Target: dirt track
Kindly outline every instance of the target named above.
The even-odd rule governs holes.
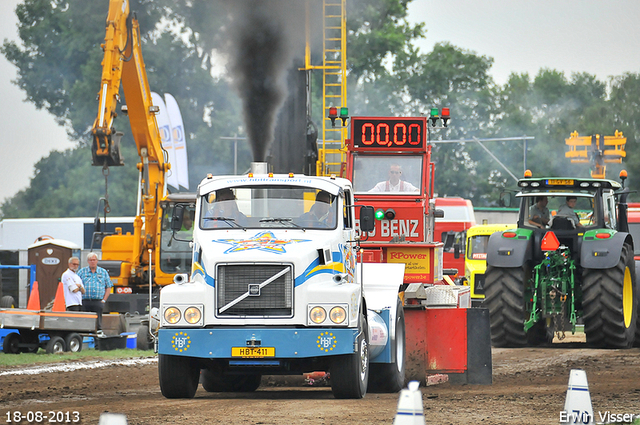
[[[0,422],[6,423],[7,411],[78,411],[83,424],[97,424],[100,413],[107,411],[127,414],[130,424],[237,424],[391,424],[396,412],[398,394],[369,394],[362,400],[334,400],[329,387],[303,387],[300,378],[295,386],[279,387],[264,384],[269,378],[263,378],[263,384],[256,393],[208,393],[200,387],[194,400],[166,400],[159,392],[156,363],[139,366],[111,366],[93,370],[45,373],[34,375],[1,375],[10,370],[0,365]],[[421,389],[427,423],[449,424],[464,423],[505,424],[557,424],[564,402],[570,368],[586,369],[596,421],[600,412],[640,414],[640,349],[622,350],[598,350],[586,348],[583,343],[561,344],[555,348],[493,349],[493,386],[442,384]]]

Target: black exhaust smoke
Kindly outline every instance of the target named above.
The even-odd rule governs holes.
[[[305,14],[304,2],[297,0],[235,0],[226,2],[231,14],[231,21],[228,31],[230,44],[228,50],[230,75],[242,100],[244,120],[248,138],[253,152],[253,161],[266,161],[267,151],[273,140],[274,128],[278,112],[284,101],[287,93],[287,71],[292,63],[293,53],[304,46],[305,36],[304,32]]]

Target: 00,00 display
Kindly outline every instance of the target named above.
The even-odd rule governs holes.
[[[381,120],[358,120],[354,118],[352,123],[354,147],[363,148],[394,148],[410,148],[414,149],[423,147],[424,131],[424,121],[418,119],[414,120],[395,120],[391,119]]]

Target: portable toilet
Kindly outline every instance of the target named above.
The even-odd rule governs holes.
[[[28,264],[36,264],[36,274],[38,283],[40,298],[40,309],[44,309],[55,297],[59,280],[68,267],[68,259],[73,256],[79,257],[81,251],[81,247],[72,242],[60,239],[48,239],[34,243],[28,247]]]

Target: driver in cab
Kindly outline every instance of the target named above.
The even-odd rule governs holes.
[[[369,192],[419,192],[419,189],[407,181],[402,180],[402,169],[400,165],[396,164],[391,164],[388,174],[388,180],[377,183]]]

